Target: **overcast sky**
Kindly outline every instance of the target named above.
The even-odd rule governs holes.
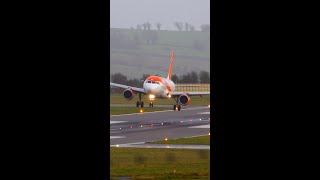
[[[182,22],[187,22],[195,26],[195,30],[200,30],[200,26],[203,24],[210,24],[210,0],[110,0],[110,24],[111,28],[128,28],[132,27],[136,28],[137,24],[142,24],[149,21],[152,25],[152,29],[156,29],[155,23],[162,23],[161,29],[172,30],[176,30],[173,23],[177,21]]]

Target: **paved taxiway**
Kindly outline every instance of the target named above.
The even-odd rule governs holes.
[[[136,143],[141,143],[153,141],[162,140],[165,138],[172,139],[195,136],[206,135],[210,132],[210,109],[207,107],[202,107],[188,106],[179,111],[174,111],[172,110],[156,112],[150,112],[140,113],[125,115],[116,115],[110,116],[110,145],[118,145],[122,147],[127,146],[133,146],[127,144]],[[170,145],[169,146],[174,148],[174,146]],[[151,147],[150,143],[148,146]]]

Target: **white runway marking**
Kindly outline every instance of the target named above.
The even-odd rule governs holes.
[[[125,136],[110,136],[110,139],[123,138],[125,138]]]
[[[202,125],[196,126],[187,127],[190,128],[210,128],[210,124],[206,125]]]
[[[116,115],[112,115],[109,117],[118,116],[125,116],[129,115],[142,114],[140,115],[154,113],[169,112],[167,111],[175,112],[172,110],[165,110],[163,111],[156,111],[150,112],[138,113],[124,114]],[[198,108],[193,108],[181,109],[181,111],[191,110],[202,109],[208,109],[208,107],[196,107]]]
[[[199,114],[210,114],[210,112],[202,112],[200,113],[196,113]]]
[[[128,121],[110,121],[110,124],[113,124],[126,122]]]

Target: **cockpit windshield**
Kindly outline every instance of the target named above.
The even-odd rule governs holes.
[[[159,82],[151,81],[145,81],[145,83],[157,84],[160,85],[160,83]]]

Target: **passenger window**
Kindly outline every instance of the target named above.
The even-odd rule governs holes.
[[[148,83],[151,83],[151,81],[148,81]]]
[[[152,84],[155,84],[154,80],[153,82],[152,80]]]

